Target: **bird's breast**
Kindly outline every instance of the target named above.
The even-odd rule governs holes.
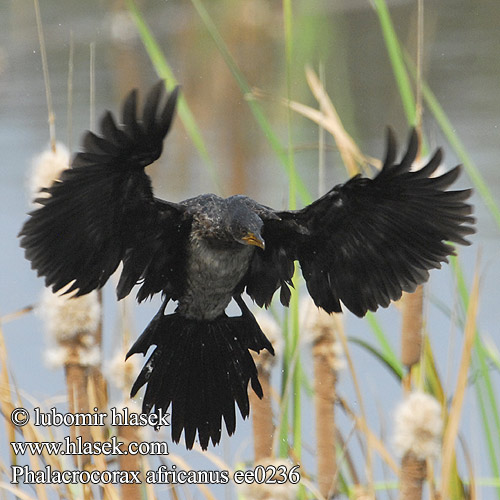
[[[194,238],[190,240],[186,273],[186,284],[183,295],[179,301],[178,311],[186,317],[193,319],[213,320],[222,314],[231,300],[236,287],[246,273],[255,248],[237,243],[230,245],[213,244],[203,239]]]

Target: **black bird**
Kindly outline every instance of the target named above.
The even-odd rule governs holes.
[[[417,134],[412,130],[405,155],[397,164],[394,134],[388,133],[386,158],[382,170],[372,179],[356,176],[299,211],[275,211],[245,196],[220,197],[208,193],[176,204],[155,198],[144,168],[159,157],[173,118],[178,92],[176,88],[163,104],[164,82],[157,83],[148,94],[141,117],[137,116],[137,93],[134,89],[124,101],[121,125],[117,125],[110,111],[105,113],[100,124],[101,136],[88,131],[83,138],[83,152],[77,153],[70,168],[46,192],[50,196],[36,200],[43,206],[33,211],[20,232],[21,244],[33,266],[55,292],[71,283],[69,290],[80,296],[103,286],[122,261],[121,275],[117,289],[118,300],[126,296],[139,283],[138,302],[161,292],[163,306],[127,354],[146,353],[151,345],[157,345],[132,387],[132,396],[146,384],[142,411],[146,413],[171,410],[172,439],[178,443],[184,430],[186,448],[191,448],[197,435],[202,448],[220,441],[223,418],[229,436],[235,431],[235,402],[243,418],[249,415],[248,382],[259,397],[263,394],[250,351],[274,350],[240,295],[246,292],[258,306],[268,306],[279,288],[281,304],[288,306],[295,260],[299,261],[308,291],[317,306],[329,312],[341,312],[341,303],[358,316],[388,305],[427,280],[431,268],[439,268],[455,250],[448,242],[470,244],[464,237],[474,232],[471,206],[467,203],[471,190],[445,191],[459,177],[459,166],[438,177],[431,177],[443,158],[440,149],[421,170],[410,171],[418,150]],[[241,310],[241,316],[229,317],[224,311],[233,298]],[[164,314],[168,301],[178,302],[174,314]]]

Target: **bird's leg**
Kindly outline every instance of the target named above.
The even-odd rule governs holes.
[[[242,317],[248,316],[252,316],[253,318],[253,315],[244,301],[240,294],[236,295],[234,295],[233,298],[237,304],[239,306],[242,313]]]
[[[262,349],[267,349],[270,354],[274,355],[274,350],[271,343],[267,338],[257,322],[254,316],[240,295],[232,296],[240,308],[242,313],[241,317],[239,318],[241,322],[241,327],[246,331],[245,339],[247,348],[251,349],[258,353]]]
[[[168,303],[170,299],[167,296],[164,300],[161,307],[154,317],[145,330],[136,341],[126,355],[127,360],[132,354],[139,353],[146,354],[150,346],[155,343],[154,337],[156,333],[157,326],[165,315],[165,310]]]
[[[168,296],[164,298],[162,305],[159,310],[158,312],[153,319],[154,320],[159,318],[160,317],[165,315],[165,310],[169,301],[170,301],[170,298]]]

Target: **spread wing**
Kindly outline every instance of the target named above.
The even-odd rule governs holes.
[[[357,176],[338,186],[302,210],[275,213],[279,218],[265,219],[263,236],[266,244],[265,251],[256,253],[246,280],[247,292],[260,305],[268,305],[275,290],[280,287],[282,303],[287,304],[289,296],[288,286],[293,272],[292,264],[295,259],[299,261],[308,291],[316,305],[330,312],[340,312],[342,303],[356,315],[363,316],[368,310],[375,311],[379,306],[387,307],[391,300],[398,300],[404,291],[412,292],[420,284],[428,279],[430,269],[440,267],[455,250],[448,242],[469,244],[465,237],[474,232],[471,205],[465,202],[471,194],[471,190],[445,191],[457,178],[460,172],[459,166],[438,177],[430,177],[441,163],[442,155],[440,149],[421,170],[410,171],[418,150],[418,135],[412,131],[406,152],[400,163],[395,163],[396,143],[393,134],[389,131],[386,158],[383,167],[374,180]]]
[[[34,269],[45,278],[46,285],[57,291],[71,283],[67,292],[76,291],[76,295],[82,295],[103,286],[122,260],[124,265],[118,289],[120,299],[127,295],[136,282],[144,280],[139,295],[140,299],[169,287],[171,263],[179,258],[179,248],[189,222],[185,217],[183,207],[153,198],[150,180],[143,169],[160,156],[164,139],[171,125],[177,97],[177,88],[161,106],[165,82],[159,81],[148,94],[141,117],[137,117],[137,90],[132,91],[125,100],[122,113],[122,125],[118,126],[110,112],[105,112],[100,124],[100,136],[88,131],[83,138],[83,150],[74,157],[71,168],[64,171],[60,179],[45,190],[50,196],[36,200],[42,206],[33,211],[20,232],[21,244]]]

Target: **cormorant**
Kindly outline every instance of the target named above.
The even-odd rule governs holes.
[[[411,292],[428,278],[430,269],[439,268],[455,250],[448,242],[470,244],[464,237],[474,232],[471,206],[467,203],[471,190],[445,191],[459,176],[459,166],[438,177],[431,177],[442,160],[441,149],[419,170],[411,171],[418,149],[417,134],[412,130],[405,156],[397,163],[394,134],[388,134],[386,155],[382,170],[372,179],[357,175],[304,208],[292,211],[273,210],[245,196],[220,197],[210,193],[176,203],[155,198],[144,168],[159,157],[174,114],[178,92],[176,88],[163,105],[164,82],[157,83],[148,94],[141,117],[137,116],[137,91],[133,89],[124,102],[120,126],[108,110],[100,120],[100,136],[88,131],[83,138],[83,151],[76,154],[69,169],[45,191],[49,196],[37,200],[41,207],[31,212],[19,235],[28,260],[55,292],[70,284],[68,291],[80,296],[103,286],[122,261],[121,275],[117,288],[118,300],[128,295],[136,284],[141,285],[136,296],[139,302],[160,292],[164,300],[160,310],[130,350],[127,356],[137,353],[146,354],[150,346],[157,345],[132,387],[132,396],[146,384],[142,412],[171,411],[172,440],[178,443],[184,430],[185,444],[191,449],[197,433],[202,448],[220,441],[223,419],[229,436],[235,431],[235,402],[243,418],[249,415],[248,382],[259,397],[263,394],[250,351],[274,350],[240,295],[245,291],[258,306],[268,306],[279,288],[281,304],[288,306],[295,261],[299,261],[307,289],[316,305],[329,313],[341,311],[341,304],[360,317],[401,297],[403,291]],[[225,309],[234,298],[242,313],[236,317],[226,316]],[[174,314],[164,314],[168,301],[178,302]]]

